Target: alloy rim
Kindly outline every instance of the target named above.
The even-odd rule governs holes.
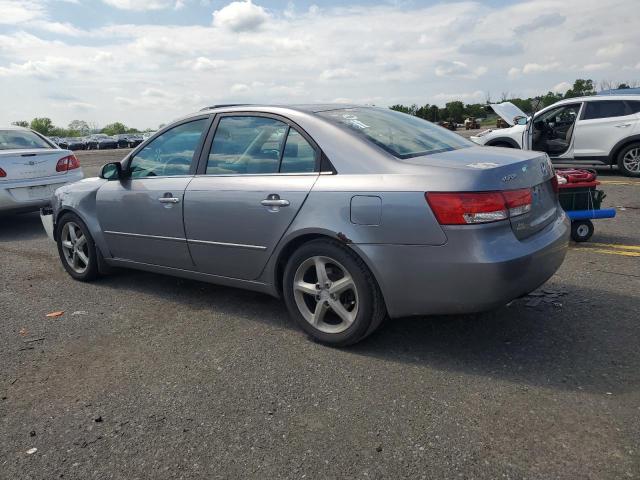
[[[61,234],[61,245],[65,260],[70,268],[76,273],[81,274],[85,272],[89,265],[89,257],[88,246],[86,238],[79,226],[75,223],[70,221],[63,226]]]
[[[293,284],[294,296],[298,309],[308,323],[320,331],[326,333],[339,333],[344,331],[352,325],[358,313],[359,306],[358,293],[354,280],[346,268],[334,259],[324,256],[314,256],[304,261],[298,268],[295,274]]]
[[[628,171],[636,173],[640,173],[640,148],[633,148],[627,152],[623,158],[623,165]]]

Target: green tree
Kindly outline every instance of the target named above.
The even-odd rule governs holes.
[[[39,118],[35,118],[31,121],[30,126],[31,129],[36,131],[46,136],[50,135],[51,130],[54,128],[53,124],[50,118],[44,117]]]
[[[101,133],[104,133],[108,135],[125,134],[128,130],[128,129],[125,125],[120,122],[115,122],[107,125],[103,128]]]
[[[448,114],[447,119],[452,118],[455,122],[459,123],[463,121],[464,110],[464,106],[463,102],[459,101],[453,101],[447,103],[445,108],[446,108]]]
[[[410,106],[400,105],[402,104],[397,104],[390,107],[388,107],[392,110],[413,115],[415,115],[417,109],[417,105],[414,104]]]
[[[87,122],[82,120],[73,120],[73,121],[69,123],[68,128],[71,131],[76,132],[81,135],[86,135],[90,132],[90,128]]]
[[[21,127],[28,128],[29,126],[29,122],[27,121],[21,120],[23,121],[16,121],[12,122],[13,125]]]
[[[593,80],[589,79],[576,79],[572,87],[565,93],[564,98],[572,98],[576,97],[585,96],[595,95],[596,91],[594,85]]]

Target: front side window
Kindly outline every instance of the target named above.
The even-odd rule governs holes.
[[[593,101],[587,102],[585,111],[584,120],[623,116],[628,115],[624,101],[612,101]]]
[[[404,159],[464,148],[474,145],[455,133],[450,132],[427,121],[414,116],[390,110],[367,107],[359,107],[325,111],[317,113],[332,123],[352,132],[369,142],[373,143],[386,151],[399,158]]]
[[[204,118],[187,123],[179,125],[167,131],[153,140],[138,153],[133,158],[130,164],[131,178],[142,178],[160,176],[188,175],[196,149],[209,119]]]
[[[580,109],[581,104],[569,104],[558,107],[541,114],[535,118],[535,123],[543,122],[557,124],[569,124],[574,123]]]
[[[299,133],[283,122],[272,118],[253,116],[225,116],[220,120],[215,133],[207,164],[206,174],[222,175],[227,174],[261,174],[314,172],[315,168],[315,150]]]
[[[49,149],[54,148],[49,143],[39,136],[31,131],[25,130],[0,130],[0,150],[25,149]]]
[[[630,110],[630,113],[636,114],[634,113],[640,113],[640,101],[628,101],[626,102]]]

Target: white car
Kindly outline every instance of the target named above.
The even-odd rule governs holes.
[[[512,103],[508,102],[489,105],[511,126],[508,128],[487,130],[469,138],[476,143],[482,145],[530,149],[546,152],[555,163],[590,163],[617,164],[624,175],[640,177],[640,95],[599,95],[562,100],[535,113],[533,120]]]
[[[0,127],[0,213],[10,212],[14,213],[35,211],[49,203],[53,193],[59,187],[82,179],[84,176],[78,160],[71,151],[61,149],[45,137],[34,131],[24,128],[12,126],[10,127]]]

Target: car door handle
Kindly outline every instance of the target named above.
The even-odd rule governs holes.
[[[280,199],[265,199],[261,201],[261,205],[271,207],[285,207],[290,205],[290,203],[288,200]]]
[[[624,128],[628,127],[632,125],[631,123],[628,123],[624,124],[620,124],[614,126],[617,128]]]
[[[180,201],[180,199],[176,197],[161,197],[157,200],[161,203],[168,203],[172,204],[179,203]]]

